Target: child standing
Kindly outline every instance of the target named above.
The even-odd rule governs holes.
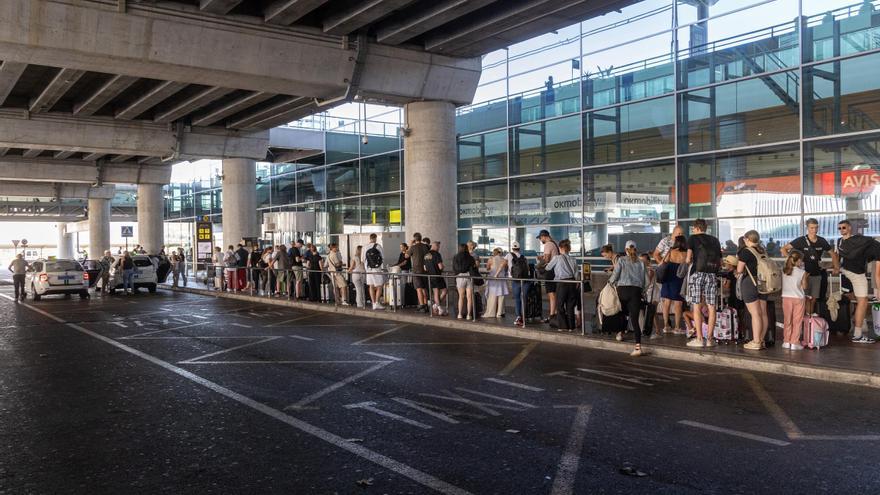
[[[798,350],[804,349],[800,342],[800,334],[803,323],[805,308],[805,290],[808,286],[809,276],[805,270],[802,251],[791,250],[783,269],[783,281],[782,296],[784,319],[784,342],[781,346],[785,349]]]

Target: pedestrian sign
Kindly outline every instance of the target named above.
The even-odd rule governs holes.
[[[121,226],[121,237],[125,238],[129,238],[133,237],[133,226]]]

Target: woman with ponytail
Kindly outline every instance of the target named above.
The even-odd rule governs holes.
[[[809,283],[809,275],[804,268],[804,256],[802,252],[797,250],[790,250],[783,269],[783,280],[782,297],[784,320],[784,342],[781,346],[786,349],[803,350],[800,340],[800,333],[803,323],[806,302],[805,291]]]
[[[645,265],[639,257],[637,247],[634,241],[626,241],[625,255],[618,258],[608,282],[617,289],[622,309],[627,312],[635,337],[636,346],[631,356],[641,356],[643,353],[641,349],[641,331],[639,323],[639,315],[642,305],[644,292],[647,285],[647,271]],[[617,334],[617,340],[623,340],[623,331]]]

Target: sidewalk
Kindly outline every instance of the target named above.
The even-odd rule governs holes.
[[[880,348],[874,348],[880,345],[852,344],[846,336],[838,335],[832,336],[831,345],[820,350],[789,351],[781,348],[779,344],[772,348],[760,351],[746,351],[741,345],[721,344],[704,350],[685,347],[686,338],[681,335],[666,335],[658,340],[643,340],[643,346],[655,357],[731,367],[738,369],[771,373],[880,388]],[[470,322],[449,317],[430,317],[411,309],[376,311],[347,306],[254,296],[243,293],[218,292],[201,288],[175,288],[163,283],[160,288],[172,290],[304,309],[448,328],[465,331],[486,333],[524,339],[628,353],[633,349],[633,341],[616,342],[613,336],[558,332],[545,324],[533,324],[522,328],[514,327],[512,315],[499,319],[491,318]]]

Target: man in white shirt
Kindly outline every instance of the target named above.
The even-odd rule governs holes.
[[[373,232],[370,236],[370,243],[366,245],[363,251],[362,260],[366,268],[366,281],[369,287],[370,295],[374,311],[385,308],[380,302],[384,281],[383,267],[384,265],[384,253],[381,245],[377,244],[377,235]]]

